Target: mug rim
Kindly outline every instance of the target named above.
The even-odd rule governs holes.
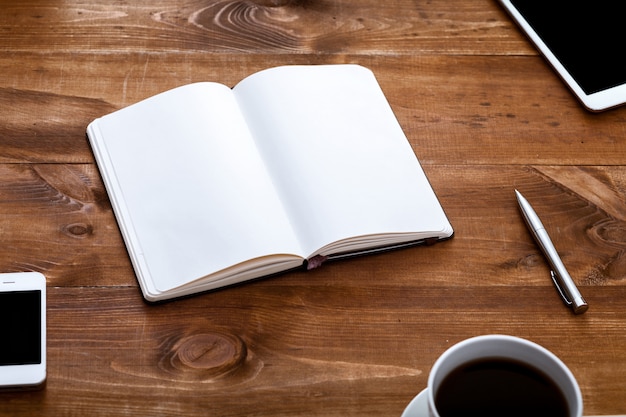
[[[460,350],[465,349],[469,346],[487,342],[494,342],[516,344],[542,355],[539,359],[550,362],[556,366],[557,373],[561,373],[564,379],[560,379],[570,386],[564,388],[561,383],[555,381],[566,397],[570,410],[571,417],[582,417],[582,394],[578,382],[571,371],[564,362],[553,353],[541,345],[526,339],[514,336],[499,334],[486,334],[465,339],[451,346],[438,357],[430,371],[427,384],[428,396],[427,400],[430,413],[432,417],[440,417],[435,407],[435,393],[441,380],[462,363],[466,362],[465,360],[451,366],[449,370],[442,376],[438,375],[443,365]],[[515,355],[503,352],[498,354],[486,353],[475,354],[469,361],[482,358],[503,358],[514,359],[536,368],[542,368],[526,358],[520,358]],[[546,372],[551,379],[555,380],[554,371]]]

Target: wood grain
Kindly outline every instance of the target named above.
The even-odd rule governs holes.
[[[571,368],[582,388],[586,415],[626,414],[626,107],[595,115],[585,111],[494,1],[442,0],[425,1],[323,0],[160,0],[136,4],[120,1],[7,0],[0,12],[0,272],[43,271],[48,281],[48,384],[41,392],[0,392],[0,416],[399,416],[412,397],[424,388],[432,362],[453,343],[478,334],[506,333],[534,340],[556,353]],[[232,86],[256,71],[279,65],[357,63],[373,69],[455,229],[455,238],[443,243],[332,263],[311,272],[299,271],[167,303],[144,303],[84,131],[91,120],[170,88],[197,81],[212,81]],[[574,316],[561,301],[550,280],[548,266],[523,223],[512,190],[519,189],[535,207],[591,309],[582,316]]]
[[[0,59],[0,81],[12,89],[0,89],[0,101],[7,110],[0,118],[7,121],[2,128],[12,140],[6,146],[22,146],[29,151],[8,149],[6,159],[16,152],[36,152],[37,143],[50,140],[54,153],[48,157],[60,162],[94,162],[84,135],[85,126],[95,118],[170,88],[197,81],[213,81],[233,86],[246,76],[270,66],[293,64],[354,63],[367,66],[374,71],[421,162],[454,165],[477,164],[622,165],[626,120],[622,110],[593,115],[584,111],[538,57],[450,57],[431,56],[416,58],[343,56],[331,58],[306,55],[293,57],[190,54],[182,58],[176,55],[122,54],[89,54],[76,56],[68,63],[62,54],[50,54],[44,78],[58,81],[41,84],[37,81],[38,93],[28,86],[33,77],[11,71],[12,59]],[[36,60],[37,56],[26,53],[18,55],[24,63]],[[63,114],[71,115],[68,125],[58,126]],[[475,74],[486,74],[490,79],[488,85]],[[46,124],[37,117],[41,114],[47,114]],[[42,158],[35,155],[26,155],[36,161]]]
[[[38,0],[8,0],[3,6],[3,25],[6,35],[2,42],[14,49],[39,52],[44,51],[145,51],[161,53],[198,51],[209,52],[289,54],[293,53],[340,54],[355,51],[367,55],[378,55],[426,53],[441,54],[492,54],[495,50],[507,55],[535,53],[514,29],[514,25],[504,18],[504,12],[493,5],[485,6],[485,2],[451,1],[419,2],[400,0],[384,5],[374,0],[343,2],[327,0],[225,0],[175,2],[160,0],[146,4],[106,3],[96,0],[84,0],[78,3]],[[53,31],[48,24],[55,24]]]
[[[615,360],[626,340],[622,326],[626,317],[626,305],[618,288],[589,288],[588,294],[596,306],[583,317],[566,314],[546,288],[510,285],[490,288],[470,286],[452,291],[436,286],[415,287],[407,280],[404,285],[362,286],[355,281],[339,282],[322,292],[304,282],[283,287],[277,279],[270,287],[261,281],[227,291],[156,306],[142,305],[136,289],[55,289],[50,295],[50,375],[47,390],[56,394],[54,398],[45,398],[44,404],[54,409],[55,401],[71,402],[70,397],[80,392],[93,415],[191,415],[204,408],[216,415],[278,415],[301,414],[325,416],[346,413],[398,415],[414,393],[425,386],[429,368],[440,353],[459,340],[478,334],[510,333],[531,339],[553,350],[568,364],[581,382],[588,410],[619,401],[624,386],[600,382],[608,374],[625,380],[624,368],[615,369]],[[611,344],[600,344],[592,339],[600,331]],[[594,368],[585,366],[589,350],[594,350]],[[561,331],[579,336],[563,344]],[[559,328],[555,330],[553,317],[559,316]],[[82,322],[80,333],[71,323]],[[389,353],[381,356],[381,346]]]

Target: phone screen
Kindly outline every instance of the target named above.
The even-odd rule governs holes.
[[[582,2],[559,0],[548,1],[526,0],[511,0],[511,2],[575,80],[586,94],[591,94],[626,83],[626,60],[623,53],[623,43],[626,27],[624,20],[626,13],[626,1],[600,0]]]
[[[35,290],[27,290],[25,291],[16,291],[0,292],[0,366],[40,364],[42,360],[41,348],[42,344],[41,311],[41,291]]]

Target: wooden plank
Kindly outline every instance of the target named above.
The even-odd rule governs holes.
[[[12,86],[0,89],[0,104],[5,111],[0,114],[1,162],[93,162],[93,157],[85,138],[86,125],[94,118],[171,88],[196,81],[213,81],[232,86],[246,76],[268,67],[286,64],[358,63],[373,70],[422,164],[466,165],[471,164],[622,165],[626,108],[600,114],[590,114],[584,110],[539,57],[449,57],[435,56],[408,58],[403,57],[349,56],[338,58],[314,56],[248,55],[176,54],[77,54],[70,61],[63,53],[46,56],[45,70],[11,71],[14,57],[0,56],[0,85]],[[27,69],[33,67],[42,56],[35,54],[17,54]],[[482,78],[487,72],[489,80]]]
[[[63,94],[58,94],[26,89],[0,88],[0,106],[3,110],[0,114],[0,163],[46,162],[61,163],[94,162],[86,137],[86,126],[92,120],[114,110],[112,106],[99,100]]]
[[[3,2],[1,26],[5,28],[0,45],[5,45],[16,51],[76,52],[95,51],[146,51],[164,53],[188,51],[244,53],[278,53],[282,54],[305,53],[344,54],[358,51],[366,55],[463,54],[537,54],[498,7],[486,7],[485,2],[470,2],[459,0],[441,0],[424,3],[402,0],[381,2],[374,0],[354,0],[347,2],[324,2],[276,0],[241,1],[225,0],[204,1],[194,0],[177,5],[165,0],[133,4],[107,4],[97,0],[84,0],[79,3],[59,4],[43,0],[11,0]]]
[[[49,294],[49,379],[44,395],[18,393],[2,395],[4,404],[11,403],[12,415],[52,415],[67,414],[155,416],[192,416],[202,409],[218,416],[241,415],[280,416],[399,415],[414,394],[423,389],[432,363],[445,349],[464,338],[487,333],[513,334],[531,339],[556,352],[573,371],[583,389],[586,413],[607,414],[620,412],[615,406],[626,389],[626,374],[623,367],[616,369],[614,364],[626,362],[626,333],[622,332],[626,314],[625,287],[589,288],[590,297],[603,300],[582,316],[574,316],[544,293],[546,289],[512,285],[453,289],[437,286],[416,287],[408,282],[400,286],[363,286],[338,282],[332,286],[243,286],[224,292],[151,307],[141,303],[136,290],[127,288],[51,288]],[[593,339],[599,332],[612,343],[598,345]],[[588,349],[595,349],[593,362],[588,361]]]
[[[115,223],[110,204],[95,165],[27,164],[0,164],[0,228],[5,244],[0,252],[0,272],[14,272],[33,270],[42,272],[47,277],[49,285],[80,286],[117,285],[136,285],[119,231]]]
[[[364,284],[377,284],[383,275],[386,285],[395,285],[416,275],[420,276],[420,285],[462,286],[467,285],[529,285],[550,286],[547,265],[522,222],[513,191],[516,187],[530,200],[541,217],[573,277],[580,285],[626,285],[626,248],[623,186],[626,182],[626,170],[622,167],[588,167],[573,174],[571,167],[479,166],[450,166],[428,165],[426,171],[455,229],[455,236],[451,241],[435,245],[333,263],[298,279],[311,280],[327,286],[345,276],[352,277]],[[0,254],[0,271],[36,270],[45,274],[51,284],[58,286],[136,286],[135,278],[98,171],[93,164],[0,164],[0,224],[5,242],[11,242]],[[588,184],[602,184],[589,193]],[[300,274],[289,274],[290,279]]]

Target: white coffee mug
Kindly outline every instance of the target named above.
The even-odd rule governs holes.
[[[550,378],[563,394],[569,411],[569,417],[581,417],[583,410],[582,396],[579,385],[572,373],[562,361],[552,353],[538,344],[517,337],[502,335],[485,335],[464,340],[451,347],[438,358],[433,366],[429,375],[427,386],[409,405],[401,417],[441,417],[437,409],[435,401],[439,389],[443,380],[453,371],[464,365],[484,359],[506,359],[537,369]]]

